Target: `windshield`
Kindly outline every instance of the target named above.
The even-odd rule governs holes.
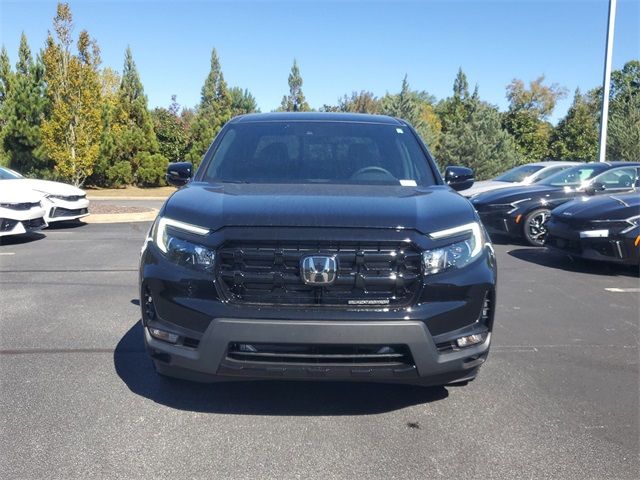
[[[212,182],[257,183],[373,184],[415,186],[428,186],[436,183],[433,172],[429,166],[428,159],[410,130],[396,125],[347,122],[290,122],[267,121],[231,124],[225,132],[215,152],[207,159],[202,180]]]
[[[0,167],[0,180],[7,179],[16,179],[23,178],[20,174],[12,170],[2,167]]]
[[[531,165],[523,165],[511,169],[507,171],[501,175],[493,179],[497,181],[510,182],[521,182],[525,180],[525,178],[544,168],[543,166]]]
[[[577,187],[586,181],[610,167],[605,164],[593,163],[566,169],[542,181],[538,182],[540,185],[559,186]]]

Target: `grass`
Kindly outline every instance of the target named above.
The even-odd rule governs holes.
[[[124,197],[167,197],[177,189],[174,187],[167,186],[165,187],[144,188],[134,187],[130,187],[115,189],[86,188],[86,191],[89,198],[94,197],[111,197],[115,198]]]

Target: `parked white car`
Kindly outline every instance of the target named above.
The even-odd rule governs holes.
[[[88,215],[89,202],[84,191],[71,185],[59,182],[25,178],[16,171],[4,167],[0,167],[0,188],[10,184],[19,185],[21,189],[29,189],[42,194],[42,206],[45,210],[44,218],[47,224],[63,221],[67,221],[79,219]]]
[[[530,185],[572,166],[579,164],[581,162],[563,161],[546,161],[521,165],[513,168],[490,180],[476,182],[472,187],[461,192],[465,197],[471,197],[480,193],[520,185]]]
[[[39,230],[46,227],[47,224],[44,218],[45,210],[41,205],[42,195],[30,189],[21,187],[7,182],[0,182],[0,237],[11,235],[17,235]]]

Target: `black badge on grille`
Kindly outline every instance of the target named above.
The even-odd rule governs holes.
[[[335,281],[338,268],[336,256],[320,255],[309,255],[301,258],[300,269],[303,282],[310,285],[330,285]]]

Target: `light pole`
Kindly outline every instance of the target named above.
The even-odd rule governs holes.
[[[617,0],[609,0],[609,7],[605,59],[603,85],[603,94],[601,112],[599,150],[599,161],[604,163],[606,156],[606,147],[607,135],[610,82],[612,58],[614,38],[615,22],[616,8]]]

